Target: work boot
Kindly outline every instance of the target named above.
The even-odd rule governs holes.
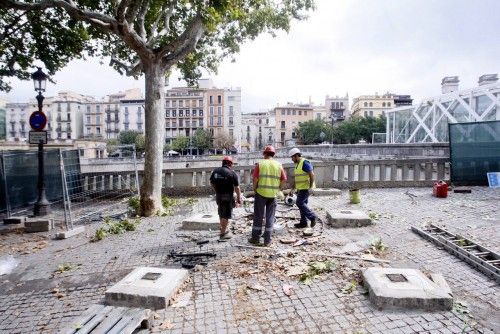
[[[307,222],[302,222],[294,224],[294,227],[297,228],[303,228],[307,227]]]
[[[310,226],[312,229],[316,224],[316,219],[315,217],[312,221],[311,219]]]
[[[264,241],[263,247],[264,246],[265,247],[269,247],[271,245],[272,241],[270,240],[268,241]]]
[[[224,241],[228,240],[232,238],[232,236],[231,232],[228,231],[222,234],[220,234],[219,239],[219,240]]]
[[[256,239],[249,238],[248,241],[249,243],[254,245],[257,246],[262,246],[262,243],[261,245],[260,240],[254,240]]]

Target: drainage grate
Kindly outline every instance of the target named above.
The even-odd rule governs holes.
[[[450,253],[456,256],[500,283],[500,255],[470,240],[459,235],[455,235],[443,229],[432,224],[422,229],[412,227],[412,231],[418,234],[428,240],[438,245],[443,247]]]
[[[387,278],[392,282],[398,283],[403,282],[408,282],[408,281],[404,275],[400,274],[386,274]]]
[[[347,214],[352,214],[352,211],[340,211],[340,213]]]

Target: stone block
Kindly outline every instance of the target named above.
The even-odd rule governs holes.
[[[341,191],[340,189],[332,188],[326,188],[328,189],[322,188],[315,188],[311,189],[311,194],[314,196],[337,196],[341,195]]]
[[[56,239],[66,239],[72,237],[85,231],[85,227],[83,226],[78,226],[80,227],[76,227],[67,231],[63,231],[56,234]]]
[[[363,212],[358,210],[353,210],[346,209],[342,210],[327,210],[327,218],[329,225],[335,228],[350,227],[357,227],[366,226],[372,224],[372,222],[368,215]]]
[[[417,269],[393,268],[377,268],[373,267],[368,269],[363,272],[363,281],[369,292],[369,297],[373,304],[380,309],[391,308],[419,309],[428,311],[451,310],[453,305],[453,299],[451,290],[441,274],[430,274],[430,278]]]
[[[25,222],[26,218],[25,216],[11,216],[13,217],[5,218],[3,221],[4,224],[21,224]]]
[[[135,269],[120,281],[105,292],[105,300],[106,304],[116,306],[137,307],[155,309],[163,309],[167,307],[172,297],[188,276],[188,271],[184,269],[175,269],[144,267],[140,267]]]
[[[25,222],[25,231],[29,233],[40,232],[45,232],[49,231],[54,228],[54,223],[53,219],[49,218],[27,218]]]
[[[219,218],[217,213],[201,213],[190,217],[183,220],[181,228],[185,230],[219,230]]]

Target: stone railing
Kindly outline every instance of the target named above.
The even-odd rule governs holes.
[[[449,180],[449,160],[445,158],[419,158],[417,159],[389,159],[367,160],[342,160],[320,161],[314,163],[317,187],[326,188],[330,187],[343,188],[397,187],[412,187],[431,186],[435,180]],[[199,195],[213,193],[209,180],[213,167],[201,167],[197,168],[169,169],[163,170],[162,185],[164,193],[173,196]],[[124,190],[135,186],[133,179],[133,171],[104,171],[89,173],[83,173],[82,180],[84,190]],[[250,190],[252,186],[252,177],[253,165],[239,166],[234,167],[240,178],[240,182],[243,190]],[[293,174],[293,164],[283,164],[290,181]],[[139,171],[139,180],[142,180],[142,171]],[[100,185],[101,189],[96,189],[96,184]]]

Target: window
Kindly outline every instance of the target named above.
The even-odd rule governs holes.
[[[142,131],[142,123],[137,123],[137,125],[138,131]]]
[[[285,132],[281,132],[281,142],[284,142],[285,140]]]
[[[228,96],[228,101],[234,101],[235,99],[235,97],[233,96]]]
[[[292,138],[296,138],[296,133],[294,132],[292,132]]]
[[[166,102],[166,107],[169,108],[170,106],[170,102],[168,99]]]
[[[177,115],[177,114],[176,110],[172,110],[172,117],[176,117]]]
[[[373,118],[373,110],[370,110],[369,114],[371,118],[372,116]]]
[[[199,99],[201,100],[198,100],[198,107],[202,107],[203,105],[203,100]]]
[[[209,99],[209,103],[212,104],[213,104],[213,96],[210,96]]]
[[[214,125],[214,118],[212,117],[210,117],[210,121],[209,125],[212,126]]]
[[[387,105],[389,108],[391,106],[391,102],[388,102]]]
[[[281,128],[284,129],[285,127],[285,121],[281,121]]]
[[[214,107],[211,106],[210,108],[209,115],[212,116],[213,116],[214,112]]]
[[[321,119],[321,114],[319,113],[316,114],[316,119],[319,120]]]
[[[231,126],[235,125],[233,123],[233,117],[229,117],[229,125]]]
[[[287,115],[291,115],[291,111],[289,110],[287,110]]]
[[[217,125],[219,126],[222,125],[222,117],[218,117]]]
[[[101,128],[100,127],[96,127],[96,132],[97,134],[101,134]]]
[[[87,134],[91,134],[91,128],[89,127],[86,128],[87,132],[86,130]]]
[[[203,115],[203,110],[199,110],[199,116],[202,117]]]
[[[304,116],[307,116],[307,110],[304,111]]]
[[[128,107],[125,107],[125,115],[128,115],[129,114],[128,109]]]
[[[222,107],[218,107],[217,109],[217,113],[218,115],[222,115]]]
[[[385,115],[385,111],[382,111],[382,116],[384,116],[385,118],[386,113]]]
[[[371,103],[370,101],[369,106],[372,107],[373,105],[372,101]]]
[[[217,100],[219,105],[220,104],[222,103],[221,95],[218,95]]]
[[[179,110],[179,117],[183,117],[183,110]]]
[[[266,118],[266,123],[268,126],[269,122],[269,118]]]
[[[86,111],[90,113],[91,112],[91,108],[92,107],[88,106],[86,107]]]
[[[292,112],[292,116],[293,114],[295,117],[296,113],[296,110],[293,110]]]
[[[368,103],[366,102],[364,102],[364,107],[367,107],[368,105]]]
[[[179,105],[177,106],[182,107],[183,107],[183,100],[179,100]]]
[[[229,114],[231,117],[234,113],[233,108],[233,106],[229,106]]]
[[[89,116],[87,116],[86,120],[87,124],[90,124],[91,122],[91,117]]]
[[[172,100],[172,107],[176,107],[177,105],[176,100]]]
[[[281,115],[285,115],[285,111],[283,108],[281,111]]]
[[[96,112],[99,113],[100,111],[100,106],[98,105],[96,105]]]
[[[364,116],[367,117],[368,116],[368,112],[366,109],[364,112]]]
[[[166,117],[170,117],[170,112],[168,109],[166,112]]]
[[[385,107],[386,105],[386,103],[384,101],[382,104],[382,107]]]
[[[190,112],[188,111],[190,110],[185,110],[185,116],[188,117],[189,117]]]
[[[262,124],[262,119],[259,119],[259,124]]]
[[[198,121],[194,120],[192,122],[192,127],[197,127],[197,122]]]
[[[195,117],[197,113],[196,110],[192,110],[192,116]]]
[[[299,117],[300,116],[302,115],[302,111],[300,109],[298,112]]]
[[[183,124],[183,119],[179,119],[179,127],[183,127],[184,123]]]
[[[234,136],[234,130],[233,129],[229,129],[229,135],[232,139]]]
[[[200,119],[199,122],[199,126],[202,127],[203,127],[203,119]]]
[[[191,125],[189,120],[186,120],[186,127],[190,127]]]
[[[71,133],[68,132],[67,135],[67,139],[71,139]]]
[[[174,119],[172,122],[172,128],[176,128],[177,127],[177,123]]]
[[[98,114],[96,117],[96,124],[100,124],[100,117]]]
[[[170,121],[166,121],[166,128],[170,128]]]

